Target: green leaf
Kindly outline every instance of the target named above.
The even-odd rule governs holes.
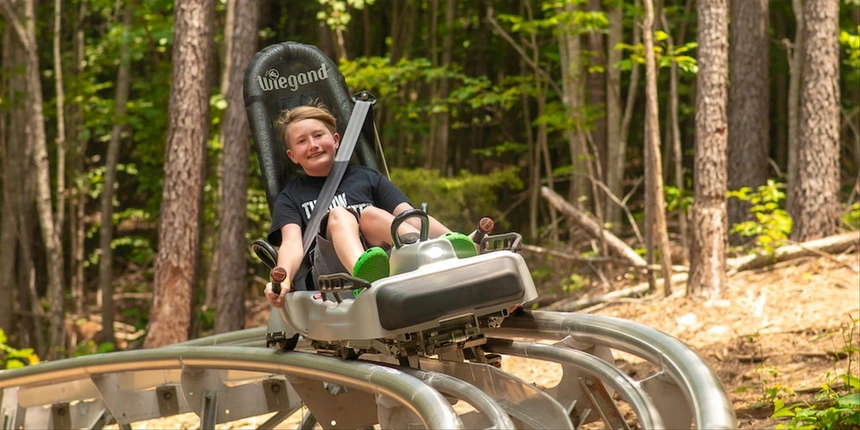
[[[860,407],[860,393],[852,393],[845,396],[838,398],[837,401],[839,405],[844,406]]]
[[[860,378],[850,375],[844,375],[844,378],[846,382],[846,384],[856,390],[860,390]]]
[[[770,418],[793,417],[797,414],[789,408],[783,408],[779,410],[774,412],[770,417]]]

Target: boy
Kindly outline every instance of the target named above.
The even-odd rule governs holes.
[[[315,274],[346,272],[371,283],[389,275],[388,256],[383,247],[391,246],[391,224],[396,215],[413,208],[407,197],[386,178],[374,170],[361,166],[349,165],[346,170],[328,211],[323,219],[311,253]],[[278,295],[273,292],[271,283],[266,284],[265,293],[271,306],[284,307],[286,292],[292,288],[292,281],[303,260],[302,235],[311,215],[318,196],[333,165],[340,140],[334,116],[319,103],[282,112],[279,122],[281,133],[287,148],[287,155],[292,162],[300,165],[306,175],[288,184],[277,196],[273,211],[273,222],[268,237],[268,242],[280,247],[277,264],[287,271],[286,284]],[[451,241],[459,257],[475,255],[475,246],[467,236],[452,232],[433,217],[429,217],[429,233],[431,237],[445,236]],[[408,218],[398,230],[404,243],[414,242],[418,236],[418,221]]]

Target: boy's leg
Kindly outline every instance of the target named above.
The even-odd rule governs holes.
[[[342,207],[332,209],[329,213],[326,232],[327,236],[331,239],[338,257],[344,267],[348,268],[352,275],[370,282],[389,276],[389,267],[387,253],[379,247],[375,247],[365,250],[359,231],[359,215]]]
[[[368,244],[375,246],[388,247],[392,246],[391,227],[394,217],[391,213],[376,207],[368,206],[362,210],[360,220],[360,230]],[[408,235],[414,235],[417,241],[418,229],[405,221],[400,226],[397,233],[403,238]],[[404,242],[411,242],[415,240],[404,240]]]
[[[329,212],[326,233],[327,238],[331,240],[338,257],[345,268],[352,269],[364,250],[359,234],[359,221],[354,213],[342,207],[336,207]]]

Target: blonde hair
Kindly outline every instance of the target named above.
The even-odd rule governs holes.
[[[281,135],[288,148],[290,147],[289,137],[287,131],[288,127],[292,124],[307,119],[315,119],[323,123],[326,128],[333,134],[336,133],[336,119],[322,103],[318,100],[314,100],[311,104],[296,107],[296,108],[283,110],[279,116],[278,123]]]

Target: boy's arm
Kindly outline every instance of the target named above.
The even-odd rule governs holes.
[[[301,227],[296,224],[288,224],[282,227],[281,226],[282,240],[278,255],[278,266],[283,267],[287,272],[287,279],[291,281],[296,274],[301,264],[304,255],[304,251],[302,245],[302,234]]]
[[[292,279],[296,274],[301,264],[304,254],[302,246],[302,236],[301,227],[296,224],[287,224],[281,228],[282,241],[278,251],[278,257],[277,266],[285,269],[287,273],[286,280],[282,286],[280,294],[275,294],[272,290],[271,283],[267,284],[265,291],[267,299],[272,306],[281,307],[284,305],[284,299],[286,292],[292,288]]]
[[[436,219],[428,214],[429,222],[429,238],[435,238],[452,231]],[[396,216],[408,210],[413,209],[413,206],[407,202],[404,202],[397,205],[392,213]],[[411,224],[420,231],[421,226],[419,220],[413,217],[406,220],[405,222]]]

